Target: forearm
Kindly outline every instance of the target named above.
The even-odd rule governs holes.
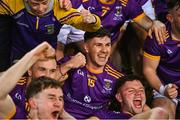
[[[10,68],[5,72],[3,74],[0,78],[0,98],[5,97],[6,97],[15,86],[17,82],[21,77],[30,67],[36,60],[35,56],[34,58],[32,54],[33,53],[27,53],[23,58]]]
[[[146,78],[151,86],[152,87],[156,90],[159,91],[159,89],[162,84],[159,78],[156,73],[156,70],[152,70],[151,68],[145,68],[144,71],[143,71]]]
[[[142,18],[140,20],[134,19],[135,22],[147,31],[152,27],[153,23],[153,21],[146,15],[142,15]]]

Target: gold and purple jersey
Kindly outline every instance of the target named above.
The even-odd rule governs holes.
[[[114,90],[117,79],[123,76],[123,74],[118,71],[110,64],[106,64],[103,72],[101,72],[84,67],[79,68],[70,70],[68,73],[68,78],[65,82],[63,87],[64,97],[65,106],[65,110],[76,118],[83,119],[87,118],[94,115],[98,111],[106,108],[111,99],[115,96]]]
[[[13,17],[14,21],[16,24],[12,29],[12,49],[11,54],[12,52],[11,60],[18,59],[20,58],[26,53],[44,41],[46,41],[51,44],[55,49],[57,41],[57,36],[62,25],[60,24],[68,24],[72,25],[77,28],[86,31],[95,31],[99,29],[101,24],[100,20],[96,15],[96,23],[92,24],[88,24],[83,22],[83,19],[81,15],[77,10],[73,9],[71,9],[67,11],[63,9],[61,9],[58,0],[50,0],[49,3],[48,9],[43,17],[39,17],[33,14],[31,8],[27,2],[26,0],[1,0],[0,3],[0,14],[5,14]]]
[[[141,7],[145,2],[147,0],[116,0],[114,4],[113,2],[109,4],[101,2],[100,0],[71,0],[73,7],[78,8],[81,6],[85,8],[86,9],[90,10],[90,12],[99,16],[102,22],[102,26],[107,29],[111,32],[112,39],[112,43],[118,39],[118,35],[120,34],[120,30],[121,26],[126,22],[124,21],[132,19],[135,21],[138,21],[145,15]]]
[[[171,25],[172,24],[168,23],[166,25],[167,32],[166,33],[166,41],[164,44],[160,44],[160,46],[154,36],[153,39],[148,38],[145,42],[144,47],[144,57],[145,57],[149,59],[154,60],[154,61],[159,60],[159,64],[156,70],[157,72],[157,74],[161,81],[164,85],[171,83],[173,83],[180,87],[180,41],[178,40],[173,39],[171,35]],[[180,98],[180,89],[178,89],[178,97],[176,98]]]
[[[28,118],[29,106],[26,99],[25,94],[27,82],[27,80],[24,76],[24,78],[20,79],[13,90],[10,93],[11,98],[12,98],[15,105],[15,107],[12,111],[8,117],[10,120],[10,118],[13,119],[24,119]]]

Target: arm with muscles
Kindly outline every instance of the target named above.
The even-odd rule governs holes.
[[[0,78],[0,112],[0,116],[1,118],[5,117],[9,114],[11,113],[12,117],[13,115],[12,111],[13,109],[15,113],[15,106],[10,96],[8,95],[15,86],[18,81],[25,72],[34,64],[37,60],[42,59],[46,57],[49,57],[55,54],[55,52],[53,48],[46,42],[44,42],[35,48],[31,51],[29,52],[20,60],[14,65],[5,72],[3,74]]]
[[[62,43],[58,41],[57,41],[56,54],[56,60],[58,61],[62,58],[64,57],[64,46],[66,46]]]
[[[167,97],[172,99],[177,97],[178,92],[177,91],[177,86],[175,84],[171,84],[173,85],[169,87],[168,85],[164,86],[161,82],[159,78],[156,73],[156,70],[159,64],[159,60],[152,60],[146,57],[144,57],[143,60],[143,72],[148,81],[153,88],[157,91],[159,91],[160,94],[167,96]]]
[[[153,20],[153,22],[147,15],[143,14],[133,20],[135,21],[135,22],[142,27],[147,31],[149,36],[152,38],[152,32],[154,32],[157,40],[159,44],[163,44],[165,41],[165,37],[166,29],[165,25],[161,22],[157,20]]]
[[[59,70],[58,68],[60,74],[59,75],[59,81],[63,82],[65,79],[61,79],[66,75],[68,75],[66,73],[71,69],[77,68],[85,66],[86,62],[86,60],[85,56],[81,53],[80,52],[75,55],[76,56],[71,57],[71,59],[65,63],[64,63],[59,66]]]

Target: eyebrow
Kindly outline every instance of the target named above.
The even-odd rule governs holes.
[[[56,95],[54,94],[47,94],[47,96],[52,97],[56,97]],[[63,98],[63,96],[59,96],[58,98]]]

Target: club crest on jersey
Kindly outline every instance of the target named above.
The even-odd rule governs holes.
[[[111,91],[112,89],[112,85],[111,87],[112,81],[108,79],[104,79],[105,84],[104,84],[103,88],[107,91]]]
[[[53,34],[54,32],[54,24],[50,24],[45,26],[47,29],[47,34]]]
[[[121,14],[122,10],[122,6],[116,6],[115,10],[116,8],[116,12],[115,12],[113,20],[122,20],[122,12]]]

